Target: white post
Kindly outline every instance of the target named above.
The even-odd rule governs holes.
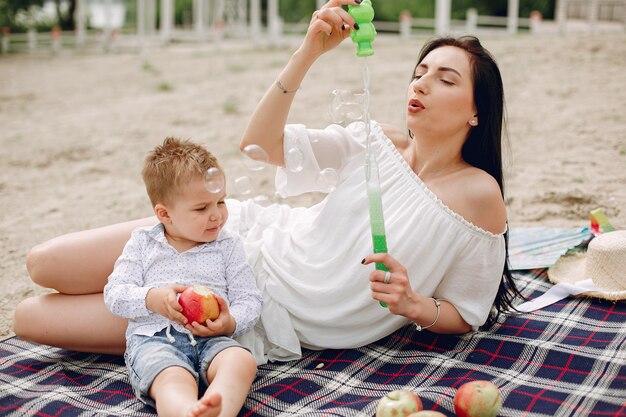
[[[477,9],[473,8],[468,8],[466,14],[466,30],[468,34],[476,33],[477,29],[478,15]]]
[[[559,34],[560,33],[565,33],[567,24],[567,6],[568,0],[556,0],[556,7],[555,5],[556,10],[555,15]]]
[[[241,33],[241,35],[245,35],[247,31],[248,24],[247,23],[248,18],[247,13],[247,0],[238,0],[237,9],[237,13],[238,29]]]
[[[279,12],[278,14],[279,7],[278,0],[268,0],[268,12],[267,10],[268,18],[268,25],[270,41],[275,44],[279,41],[281,34],[279,18]]]
[[[171,40],[172,31],[173,27],[174,14],[173,5],[173,0],[161,0],[160,21],[160,34],[162,41],[167,42]]]
[[[142,44],[144,40],[146,33],[146,0],[137,0],[137,37],[140,44]]]
[[[412,16],[410,10],[403,10],[400,14],[400,36],[402,39],[406,39],[410,38],[412,26]]]
[[[112,0],[104,0],[104,17],[103,40],[103,46],[106,51],[110,50],[111,46],[112,34]]]
[[[542,15],[539,11],[535,10],[533,10],[530,14],[530,29],[531,33],[535,34],[540,32],[540,29],[542,21]]]
[[[224,23],[224,0],[216,0],[215,2],[212,30],[213,39],[218,43],[222,40],[223,35]]]
[[[35,28],[29,28],[27,32],[28,46],[30,52],[31,50],[31,52],[35,50],[37,45],[37,32]]]
[[[260,4],[260,0],[250,0],[250,34],[253,40],[259,37],[261,33],[261,27]]]
[[[52,28],[51,35],[51,42],[52,52],[56,54],[57,53],[59,52],[62,46],[61,41],[61,31],[60,27],[56,26]]]
[[[76,29],[75,33],[76,37],[76,46],[80,48],[85,44],[86,32],[86,0],[76,0],[75,11],[74,15],[75,19]]]
[[[193,0],[192,5],[193,22],[194,30],[197,36],[202,37],[204,33],[204,14],[205,0]]]
[[[519,0],[508,0],[508,4],[507,13],[508,11],[507,20],[507,34],[513,35],[517,33],[519,24]]]
[[[598,0],[591,0],[588,5],[589,9],[588,16],[589,27],[591,32],[595,31],[598,18],[598,14],[599,10]]]
[[[10,44],[10,32],[8,27],[2,27],[2,38],[0,46],[0,53],[5,54],[9,52]]]
[[[204,11],[204,16],[203,18],[206,26],[210,29],[213,22],[213,14],[215,6],[214,1],[215,0],[207,0],[207,6]]]
[[[146,28],[146,35],[151,36],[155,35],[156,29],[156,8],[157,0],[145,0],[145,4],[146,8],[145,10],[146,14],[145,21],[146,25],[145,30]]]
[[[451,0],[436,0],[435,15],[435,33],[438,35],[443,35],[449,33],[450,29]]]

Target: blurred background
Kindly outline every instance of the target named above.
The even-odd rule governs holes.
[[[220,41],[225,38],[247,38],[271,44],[281,44],[289,34],[301,34],[305,31],[312,12],[324,4],[324,0],[0,0],[0,26],[2,30],[2,51],[6,53],[37,49],[80,48],[95,46],[109,50],[115,47],[140,48],[152,43]],[[623,31],[626,13],[626,1],[622,0],[400,0],[390,1],[374,0],[375,22],[378,31],[396,33],[406,36],[412,33],[426,32],[445,33],[505,29],[508,33],[553,31],[563,32],[587,30],[591,27],[601,25],[605,31],[608,26]]]

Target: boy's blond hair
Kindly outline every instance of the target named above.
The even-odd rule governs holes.
[[[142,174],[147,193],[154,207],[158,203],[170,205],[183,186],[197,178],[207,178],[207,170],[211,168],[221,169],[216,158],[205,148],[188,140],[182,140],[172,137],[167,137],[162,144],[153,149],[145,159]]]

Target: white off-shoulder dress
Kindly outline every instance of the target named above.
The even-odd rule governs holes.
[[[365,131],[363,123],[354,123],[346,127],[332,125],[324,129],[307,129],[301,125],[286,125],[284,137],[285,156],[304,155],[302,170],[279,168],[276,175],[276,189],[282,195],[295,195],[311,191],[324,191],[325,183],[319,181],[319,172],[327,167],[336,170],[339,178],[336,188],[319,203],[311,207],[292,207],[285,205],[260,206],[251,201],[227,200],[230,215],[227,227],[242,234],[248,258],[257,275],[257,282],[263,294],[263,307],[261,319],[254,330],[240,340],[251,349],[259,362],[297,359],[301,354],[301,347],[313,349],[358,347],[383,338],[409,322],[406,318],[392,314],[371,297],[369,277],[375,266],[361,264],[362,258],[373,253],[365,181]],[[372,147],[379,167],[388,252],[406,266],[413,290],[423,295],[444,299],[453,304],[468,324],[476,328],[485,322],[498,289],[505,260],[504,234],[493,234],[470,223],[444,205],[415,174],[377,123],[371,122]]]

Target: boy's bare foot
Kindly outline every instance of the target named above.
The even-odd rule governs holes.
[[[220,414],[221,410],[221,402],[222,398],[219,393],[206,393],[203,397],[199,399],[195,406],[190,409],[187,414],[187,417],[216,417]]]

